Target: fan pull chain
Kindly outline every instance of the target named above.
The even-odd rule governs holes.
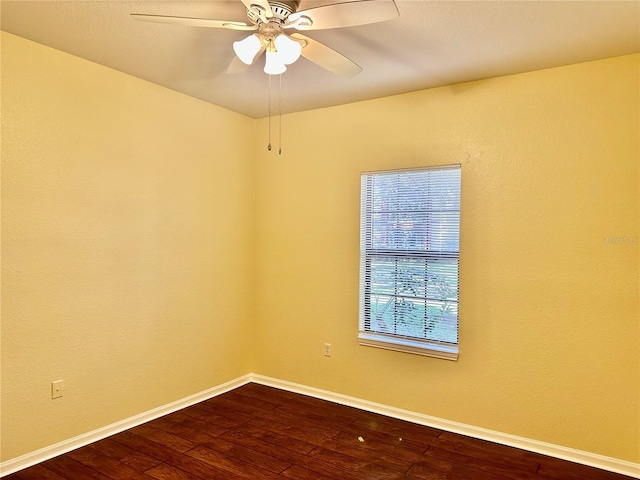
[[[269,82],[268,83],[268,151],[271,151],[272,148],[271,143],[271,98],[272,94],[271,83],[271,75],[268,75]]]
[[[278,104],[279,115],[279,155],[282,155],[282,110],[281,106],[282,102],[282,74],[280,74],[279,77],[279,101],[278,99],[279,105]]]
[[[279,77],[278,108],[278,124],[278,141],[279,145],[278,154],[282,156],[282,76],[280,73]],[[268,95],[268,151],[272,151],[271,136],[272,112],[272,83],[271,79],[272,75],[268,75],[269,78]]]

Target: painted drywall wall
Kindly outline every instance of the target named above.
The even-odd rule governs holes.
[[[2,32],[2,460],[10,459],[226,382],[250,372],[250,301],[252,182],[251,144],[237,140],[255,125],[251,119],[23,39]],[[64,379],[63,397],[52,401],[49,384]]]
[[[446,419],[634,462],[640,461],[639,268],[639,55],[634,55],[436,89],[321,110],[283,116],[283,156],[259,148],[256,167],[256,285],[254,361],[257,373]],[[460,284],[460,359],[454,362],[358,345],[359,174],[363,171],[462,163],[462,198]],[[259,121],[258,137],[267,138],[267,119]],[[323,356],[323,343],[332,343],[332,357]]]

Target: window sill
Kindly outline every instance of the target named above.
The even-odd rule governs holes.
[[[405,338],[400,338],[392,336],[367,332],[359,332],[358,339],[360,345],[380,348],[408,353],[432,357],[449,360],[457,361],[458,357],[458,349],[455,345],[432,343],[418,341]]]

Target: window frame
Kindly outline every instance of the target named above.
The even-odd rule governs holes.
[[[458,207],[457,239],[458,247],[456,251],[446,251],[387,249],[373,248],[373,201],[369,201],[373,196],[370,190],[372,180],[367,180],[378,175],[408,174],[429,171],[439,171],[455,169],[459,171],[459,186],[461,186],[462,169],[460,164],[407,169],[361,172],[360,239],[360,255],[359,324],[358,341],[360,345],[380,348],[414,354],[456,361],[459,353],[459,307],[459,269],[460,207]],[[424,301],[424,321],[427,322],[427,306],[430,299],[427,292],[428,286],[427,274],[429,263],[444,262],[455,264],[455,271],[457,278],[455,294],[456,310],[455,317],[456,343],[393,333],[387,333],[371,329],[370,316],[372,299],[371,282],[372,258],[394,259],[397,266],[399,259],[424,261],[424,295],[412,297]],[[395,293],[390,295],[394,300],[394,308],[399,297],[397,287],[399,278],[395,276],[393,282]],[[426,235],[434,232],[425,220],[421,227]],[[394,330],[397,326],[397,317],[394,312]],[[457,200],[461,201],[461,194],[459,190]]]

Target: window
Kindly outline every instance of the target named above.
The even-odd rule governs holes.
[[[361,179],[361,235],[359,344],[455,360],[458,355],[458,290],[460,202],[461,169],[459,165],[426,169],[364,173]]]

